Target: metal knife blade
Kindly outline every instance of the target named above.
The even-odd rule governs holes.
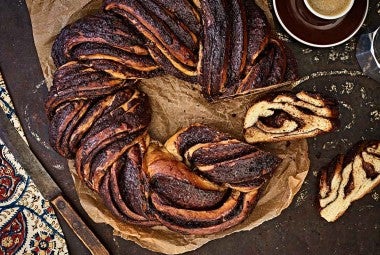
[[[105,247],[103,245],[86,225],[80,217],[62,195],[62,191],[49,174],[43,167],[39,161],[24,141],[5,115],[4,111],[0,107],[0,138],[5,144],[32,179],[46,200],[49,200],[55,209],[57,211],[62,215],[64,219],[83,243],[93,255],[105,255],[109,254]]]
[[[50,200],[62,193],[61,190],[51,177],[46,171],[22,138],[6,116],[4,112],[1,109],[0,116],[0,137],[1,139],[12,153],[13,153],[19,162],[31,177],[34,182],[46,200]]]

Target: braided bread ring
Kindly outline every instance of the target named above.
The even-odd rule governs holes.
[[[148,97],[135,88],[137,79],[156,76],[165,72],[186,80],[200,83],[205,97],[211,100],[223,97],[246,93],[269,82],[281,82],[287,74],[293,73],[293,66],[288,64],[287,53],[281,42],[270,37],[270,30],[263,13],[254,3],[243,0],[200,1],[195,3],[186,0],[182,0],[183,10],[179,11],[178,5],[156,0],[143,1],[105,0],[104,5],[105,12],[86,17],[64,28],[54,44],[52,56],[58,68],[46,104],[46,111],[51,122],[50,131],[51,143],[60,154],[68,158],[75,158],[75,167],[79,176],[86,185],[101,196],[107,207],[124,222],[146,226],[163,225],[172,230],[187,234],[211,234],[230,228],[243,221],[252,211],[257,201],[260,188],[271,175],[281,161],[278,157],[201,124],[194,124],[179,131],[162,146],[150,141],[147,131],[151,113]],[[239,16],[236,22],[230,14]],[[232,34],[227,33],[232,28]]]

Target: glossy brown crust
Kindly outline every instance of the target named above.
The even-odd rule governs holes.
[[[171,177],[157,175],[153,178],[151,180],[152,189],[161,197],[166,199],[169,202],[175,206],[187,209],[203,210],[215,207],[215,205],[221,203],[226,194],[227,190],[223,191],[205,190],[187,183],[186,180],[178,179]]]
[[[55,109],[64,102],[68,102],[83,99],[94,99],[103,96],[115,93],[118,90],[129,87],[136,82],[133,80],[127,80],[121,79],[102,70],[95,69],[91,62],[87,63],[72,61],[62,66],[54,73],[53,84],[49,92],[48,99],[46,103],[46,107],[48,111],[48,116],[50,117]]]
[[[183,44],[178,37],[178,36],[172,28],[157,16],[153,11],[159,12],[159,10],[147,10],[143,2],[134,0],[131,1],[119,0],[104,1],[104,6],[105,10],[112,11],[122,16],[131,22],[141,34],[145,36],[152,44],[148,45],[153,45],[159,49],[165,57],[169,59],[172,64],[176,67],[186,69],[189,73],[196,66],[197,58],[192,51]]]
[[[109,209],[120,218],[127,222],[147,226],[159,225],[149,207],[147,194],[148,186],[147,178],[141,170],[143,157],[147,144],[143,141],[134,145],[118,160],[112,165],[104,177],[99,190],[100,195]]]
[[[253,65],[247,65],[244,78],[238,83],[228,89],[224,96],[230,95],[230,96],[242,94],[246,94],[254,90],[254,89],[280,83],[286,80],[294,80],[296,77],[296,66],[290,58],[288,62],[287,54],[283,44],[281,41],[274,39],[270,39],[267,44],[265,49],[257,56]],[[289,79],[285,79],[286,75]]]
[[[235,158],[222,161],[212,164],[206,164],[195,161],[194,166],[206,177],[210,180],[217,183],[228,183],[232,184],[249,182],[255,180],[260,177],[264,175],[273,171],[278,165],[281,161],[275,156],[269,153],[259,151],[246,154],[240,152],[235,154]],[[206,152],[212,155],[212,152],[208,151]],[[201,152],[205,152],[202,149]]]
[[[265,77],[263,86],[280,83],[283,79],[285,75],[287,63],[287,58],[284,46],[283,45],[279,40],[271,39],[268,46],[273,48],[273,59],[271,68],[270,73],[267,77]]]
[[[157,4],[162,6],[171,17],[180,21],[181,27],[184,27],[185,30],[188,30],[198,38],[202,31],[201,20],[199,12],[197,8],[194,4],[192,0],[179,0],[175,1],[159,0],[154,0]]]
[[[226,193],[226,189],[215,184],[192,172],[183,162],[179,161],[164,149],[153,145],[150,148],[146,157],[146,162],[147,166],[146,171],[150,181],[152,190],[158,194],[167,201],[180,207],[187,208],[205,209],[213,207],[221,201]]]
[[[234,87],[237,89],[232,91],[231,95],[238,94],[245,94],[252,90],[263,86],[265,82],[267,77],[270,75],[271,69],[273,63],[274,55],[274,48],[268,46],[257,58],[255,64],[251,67],[249,71],[239,85]]]
[[[208,127],[201,124],[194,124],[190,126],[180,130],[174,135],[166,142],[165,146],[172,154],[178,156],[176,157],[181,158],[189,148],[197,144],[202,143],[216,142],[220,141],[227,140],[230,136],[224,133],[218,131],[214,129]]]
[[[196,73],[195,71],[186,67],[179,63],[178,62],[175,66],[158,48],[153,46],[149,47],[149,51],[153,59],[163,67],[166,73],[176,77],[183,80],[193,83],[197,82],[197,78]],[[148,46],[149,45],[153,44],[148,42]]]
[[[107,207],[117,216],[130,223],[150,226],[158,224],[149,206],[148,199],[148,182],[142,170],[143,160],[149,141],[146,131],[151,119],[151,110],[147,95],[133,88],[134,80],[127,80],[120,78],[125,74],[114,62],[106,60],[81,61],[73,61],[69,62],[59,68],[54,75],[53,85],[47,99],[46,108],[50,122],[50,138],[53,148],[63,156],[69,158],[75,158],[75,164],[78,175],[90,188],[99,193]]]
[[[201,124],[195,124],[180,130],[166,142],[165,148],[156,147],[147,152],[147,174],[150,179],[152,189],[151,202],[157,218],[162,224],[173,230],[188,234],[211,234],[231,227],[241,222],[250,214],[258,197],[258,190],[271,175],[281,161],[278,157],[260,150],[253,146],[228,137],[219,132]],[[178,158],[184,159],[187,165],[180,162]]]
[[[142,56],[135,54],[123,51],[119,49],[95,43],[82,43],[74,48],[71,52],[72,58],[80,60],[97,59],[108,60],[116,62],[116,64],[121,64],[128,68],[133,69],[137,71],[142,71],[138,78],[144,78],[144,72],[156,71],[159,67],[152,58],[148,55],[144,55]],[[127,79],[133,79],[136,77],[127,77]]]
[[[240,82],[240,78],[243,76],[243,72],[246,65],[248,52],[248,44],[247,13],[244,4],[244,0],[232,0],[229,7],[231,11],[229,17],[229,21],[231,24],[231,49],[230,54],[228,58],[230,62],[229,66],[228,75],[228,84],[224,87],[229,87]]]
[[[211,100],[236,96],[249,93],[255,89],[264,86],[264,81],[270,70],[270,66],[273,58],[272,51],[268,50],[268,43],[270,39],[270,27],[262,10],[252,1],[233,1],[231,7],[229,17],[235,17],[240,13],[241,18],[233,18],[233,31],[232,36],[233,49],[230,58],[230,76],[226,88],[220,96],[211,96]]]
[[[264,49],[268,42],[270,37],[270,26],[263,11],[256,5],[254,1],[243,0],[244,8],[246,10],[247,24],[248,44],[247,51],[248,49],[247,57],[247,61],[246,72],[249,71],[250,66],[252,66],[256,61],[256,59],[259,55]]]
[[[49,137],[51,146],[61,155],[67,158],[73,159],[75,155],[77,144],[71,142],[72,133],[75,131],[75,127],[78,122],[83,116],[85,112],[86,112],[90,105],[89,103],[82,100],[79,100],[63,104],[52,116],[50,120],[49,131]]]
[[[228,21],[228,17],[225,8],[227,1],[223,0],[210,1],[204,0],[200,0],[201,10],[201,14],[203,21],[203,33],[201,45],[202,51],[200,59],[198,73],[199,71],[198,81],[203,87],[203,92],[206,97],[219,94],[220,92],[221,85],[226,82],[227,77],[226,68],[226,60],[228,56],[228,52],[230,45],[229,33],[227,33],[230,24]]]
[[[129,209],[123,200],[119,196],[120,193],[116,194],[117,198],[113,197],[113,192],[110,188],[110,173],[107,173],[104,178],[99,194],[103,200],[108,209],[119,219],[125,222],[138,225],[147,226],[153,226],[161,224],[153,218],[154,219],[146,218],[133,212],[130,208]]]
[[[80,62],[86,65],[90,65],[93,68],[99,71],[103,71],[111,75],[116,78],[121,78],[119,79],[127,80],[130,82],[136,82],[137,79],[146,78],[150,78],[158,76],[163,74],[165,72],[161,68],[152,70],[145,71],[141,70],[137,70],[135,65],[133,69],[122,63],[116,61],[108,55],[101,55],[82,58]],[[95,57],[101,57],[98,59]],[[87,58],[90,60],[85,59]]]
[[[155,206],[156,210],[156,216],[161,223],[170,229],[174,231],[180,232],[185,234],[202,235],[218,233],[222,231],[230,228],[242,222],[250,214],[257,202],[258,198],[258,191],[257,190],[247,193],[241,193],[237,192],[237,197],[231,197],[228,202],[213,210],[207,211],[200,211],[179,209],[166,204],[161,201],[159,197],[152,195],[152,202]]]
[[[150,110],[146,95],[133,89],[128,89],[91,102],[91,107],[78,119],[74,129],[64,132],[69,138],[64,137],[72,143],[71,153],[76,153],[76,167],[79,175],[89,187],[100,193],[104,200],[106,205],[128,222],[154,226],[156,222],[149,213],[148,203],[144,186],[147,190],[147,182],[141,170],[142,160],[148,143],[145,131],[150,121]],[[57,115],[57,117],[65,118],[65,115]],[[106,194],[104,190],[109,190]]]
[[[183,152],[186,159],[190,164],[195,164],[199,166],[203,166],[212,164],[216,164],[221,162],[226,161],[248,154],[257,152],[259,150],[257,148],[245,143],[243,143],[238,140],[232,139],[227,139],[229,140],[206,142],[189,147]]]
[[[210,95],[206,98],[213,100],[220,98],[226,98],[249,93],[259,88],[276,84],[297,78],[297,69],[295,60],[290,50],[279,40],[272,37],[269,24],[262,10],[252,1],[232,1],[228,12],[229,17],[234,17],[232,25],[232,45],[231,56],[229,59],[229,77],[224,87],[219,92],[219,94]],[[239,63],[241,64],[238,70]]]
[[[98,182],[95,182],[93,177],[97,172],[93,171],[102,171],[101,166],[106,168],[121,156],[120,152],[132,145],[135,141],[147,128],[150,122],[150,111],[147,97],[139,91],[139,95],[134,94],[137,98],[130,98],[118,107],[110,111],[105,110],[105,114],[95,121],[93,125],[86,135],[81,141],[81,145],[76,154],[76,165],[78,173],[94,190],[98,190]]]
[[[198,40],[200,28],[200,21],[196,19],[200,17],[199,16],[193,6],[187,1],[142,1],[142,6],[151,12],[171,30],[177,36],[180,43],[190,50],[194,60],[194,65],[197,61],[199,48]],[[165,68],[165,72],[183,80],[194,83],[196,82],[196,74],[194,66],[192,68],[187,64],[183,62],[174,62],[166,56],[164,51],[157,47],[154,42],[150,41],[147,44],[151,55],[154,60]],[[192,27],[193,31],[188,27],[188,23]],[[177,11],[178,13],[172,11]]]
[[[137,30],[131,25],[120,18],[114,15],[106,13],[99,13],[87,16],[63,28],[53,44],[52,53],[52,57],[56,66],[60,66],[72,60],[85,59],[107,59],[123,64],[131,69],[135,69],[141,71],[138,77],[144,77],[145,72],[153,71],[160,68],[149,55],[149,51],[145,46],[145,38],[139,34]]]
[[[130,81],[117,78],[105,72],[99,71],[89,65],[72,61],[63,66],[56,71],[53,81],[53,85],[48,95],[45,107],[50,121],[50,140],[53,147],[62,155],[69,158],[73,158],[79,142],[93,125],[104,113],[122,105],[127,98],[133,97],[134,90],[125,89],[134,85],[134,81]],[[144,100],[147,102],[146,95]]]
[[[196,58],[198,50],[198,44],[197,40],[198,40],[197,36],[190,30],[189,30],[184,22],[178,18],[161,4],[156,1],[152,0],[145,0],[140,2],[143,8],[149,10],[151,16],[155,16],[159,21],[163,22],[164,25],[172,30],[174,34],[178,37],[178,41],[189,49],[193,53],[195,59]],[[189,5],[184,5],[183,8],[185,9]],[[194,58],[194,66],[196,62]]]

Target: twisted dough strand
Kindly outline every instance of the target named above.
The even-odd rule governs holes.
[[[200,124],[195,124],[179,131],[165,143],[165,148],[160,148],[153,146],[148,150],[147,159],[147,170],[152,189],[151,200],[157,219],[164,225],[173,230],[188,234],[211,234],[233,226],[244,220],[251,212],[258,198],[259,189],[272,173],[281,161],[278,157],[262,151],[253,146],[228,137],[227,135]],[[187,164],[178,161],[179,158],[183,158]],[[263,181],[257,182],[257,178],[263,178]]]
[[[177,1],[173,4],[168,1],[154,0],[143,1],[139,0],[105,0],[103,6],[105,12],[85,17],[64,28],[53,45],[53,59],[57,67],[71,60],[96,60],[99,69],[118,69],[119,77],[125,79],[135,79],[152,77],[166,73],[190,82],[198,82],[201,86],[204,97],[211,100],[249,93],[257,88],[296,79],[296,64],[292,55],[282,42],[272,37],[270,27],[263,12],[253,1],[243,0],[220,0],[216,1],[202,0],[193,2],[188,0]]]
[[[73,23],[63,28],[53,45],[52,52],[52,57],[56,66],[60,66],[71,60],[83,60],[94,59],[103,60],[107,59],[115,62],[114,65],[120,64],[124,65],[124,69],[131,69],[130,72],[138,73],[138,77],[150,77],[152,72],[155,74],[161,74],[158,71],[160,68],[150,56],[148,49],[144,46],[145,42],[145,38],[140,35],[134,27],[120,18],[114,15],[106,13],[100,13],[84,17]]]

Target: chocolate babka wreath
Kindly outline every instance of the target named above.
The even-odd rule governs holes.
[[[47,113],[50,121],[50,138],[52,147],[65,158],[74,159],[77,173],[85,184],[100,195],[108,208],[120,219],[126,222],[146,226],[164,225],[172,230],[187,234],[201,235],[215,233],[230,228],[243,221],[251,212],[257,201],[260,188],[271,175],[281,161],[277,156],[235,139],[226,134],[201,124],[194,124],[179,131],[162,146],[150,141],[147,129],[151,119],[151,111],[147,95],[135,88],[139,79],[168,74],[187,81],[200,83],[205,98],[212,100],[252,92],[254,89],[296,78],[295,61],[281,41],[272,37],[265,15],[253,1],[174,1],[114,1],[106,0],[103,5],[104,11],[83,18],[63,28],[53,44],[52,56],[57,68],[46,104]]]

